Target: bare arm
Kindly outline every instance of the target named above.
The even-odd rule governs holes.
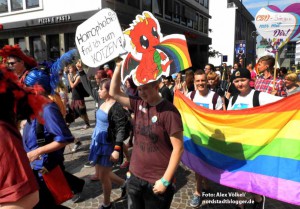
[[[171,181],[174,176],[176,170],[180,162],[183,151],[183,132],[178,132],[171,136],[170,138],[173,149],[169,162],[168,166],[163,176],[164,179],[171,183]],[[166,188],[162,183],[160,179],[156,181],[156,182],[153,189],[154,193],[159,193],[157,194],[164,193],[166,189]]]
[[[29,194],[20,199],[15,202],[1,204],[1,209],[31,209],[38,203],[39,199],[39,192],[37,191],[34,192]]]
[[[111,82],[109,94],[117,101],[124,106],[128,108],[132,108],[130,106],[130,100],[128,96],[124,93],[122,92],[120,88],[121,84],[121,69],[122,61],[123,60],[120,59],[116,60],[116,68],[115,68]]]
[[[30,162],[32,162],[37,159],[38,159],[40,155],[53,152],[62,148],[66,146],[70,142],[60,142],[54,141],[44,146],[40,147],[35,150],[33,150],[27,153],[27,156]]]
[[[72,82],[72,80],[70,76],[70,74],[68,74],[68,78],[69,82],[71,88],[75,88],[78,84],[79,82],[80,84],[80,76],[77,76],[74,82]]]

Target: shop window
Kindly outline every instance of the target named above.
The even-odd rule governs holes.
[[[169,20],[172,20],[172,0],[165,0],[165,18]]]
[[[173,18],[174,22],[175,22],[179,23],[180,21],[180,4],[178,2],[174,2],[174,14],[173,12],[174,16],[173,14],[174,20]]]
[[[11,0],[11,10],[14,11],[22,10],[23,8],[23,0]]]
[[[75,39],[75,33],[66,33],[64,38],[65,40],[65,48],[66,50],[65,49],[66,52],[74,48],[76,48]]]
[[[8,4],[7,0],[0,0],[0,13],[3,13],[8,12]]]
[[[3,39],[1,40],[0,41],[0,48],[2,48],[6,45],[8,45],[8,39]]]
[[[136,8],[140,9],[140,0],[130,0],[129,2],[128,0],[128,5],[132,6]]]
[[[152,0],[143,0],[142,3],[142,10],[144,11],[148,11],[152,12]]]
[[[26,7],[27,9],[32,8],[39,7],[39,5],[40,7],[39,0],[26,0]]]
[[[50,59],[55,60],[60,57],[60,53],[59,49],[60,51],[59,42],[59,35],[50,35],[47,37],[49,46],[50,54]]]
[[[27,49],[26,48],[25,39],[23,38],[15,38],[15,44],[18,44],[23,51]]]
[[[154,13],[159,16],[162,16],[163,14],[163,1],[159,0],[154,0],[153,3],[154,3],[153,8]]]

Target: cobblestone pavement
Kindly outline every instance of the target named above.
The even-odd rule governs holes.
[[[89,96],[86,100],[88,113],[91,123],[91,128],[82,131],[81,128],[84,124],[80,118],[75,121],[75,123],[71,124],[70,128],[74,136],[80,140],[82,144],[78,151],[74,153],[71,151],[74,144],[68,145],[65,150],[65,164],[68,171],[85,180],[86,184],[82,193],[82,200],[76,204],[68,201],[63,204],[73,209],[97,209],[102,204],[103,198],[103,194],[100,182],[90,181],[88,177],[94,173],[94,168],[85,168],[84,165],[87,161],[89,152],[90,137],[92,133],[95,124],[94,107],[94,101]],[[177,191],[174,196],[171,209],[192,209],[188,204],[194,189],[195,184],[193,172],[181,164],[177,171],[176,178],[177,179],[176,186]],[[228,197],[231,195],[236,195],[235,190],[213,183],[211,183],[211,196],[204,200],[200,208],[207,209],[235,209],[237,205],[228,202],[237,200],[233,197]],[[275,200],[267,198],[266,201],[265,209],[300,209],[300,206],[292,205]],[[113,207],[115,209],[127,209],[127,202],[126,201],[120,201],[114,202]],[[113,200],[119,199],[121,192],[119,188],[113,187],[111,198]],[[119,167],[114,167],[114,172],[122,177],[125,177],[126,169],[119,169]],[[252,204],[248,204],[246,209],[252,208]],[[217,203],[217,201],[225,201],[222,203]],[[217,197],[221,195],[225,195],[225,197]]]

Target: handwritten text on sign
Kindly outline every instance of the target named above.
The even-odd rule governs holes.
[[[257,30],[262,37],[269,39],[267,38],[274,39],[272,38],[283,39],[283,41],[285,41],[289,39],[292,34],[292,32],[295,28],[296,24],[296,19],[294,15],[289,13],[279,12],[273,11],[265,8],[261,8],[258,12],[255,19],[255,25]]]
[[[124,38],[116,13],[110,9],[106,8],[101,10],[83,23],[77,27],[75,39],[78,50],[82,59],[83,63],[91,67],[97,67],[119,56]]]

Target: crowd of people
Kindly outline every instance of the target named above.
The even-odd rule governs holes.
[[[19,46],[6,46],[0,51],[3,61],[0,67],[0,96],[1,100],[0,131],[4,137],[0,142],[1,156],[0,163],[2,170],[0,174],[0,206],[4,208],[33,208],[40,209],[67,208],[56,201],[51,189],[44,180],[44,176],[59,166],[73,194],[72,202],[80,201],[85,181],[66,171],[64,165],[64,147],[74,142],[73,153],[81,146],[81,142],[72,135],[69,126],[79,117],[85,122],[83,129],[91,128],[85,104],[85,97],[90,96],[95,100],[95,116],[96,122],[90,144],[90,151],[86,167],[95,167],[95,173],[89,177],[91,181],[101,181],[104,199],[100,209],[112,209],[111,197],[112,183],[119,186],[122,192],[121,198],[127,198],[129,209],[157,208],[166,209],[170,207],[175,192],[174,177],[184,149],[183,142],[183,126],[179,112],[173,104],[174,92],[180,91],[198,105],[213,110],[236,110],[259,106],[273,102],[300,91],[298,75],[293,72],[289,73],[283,68],[278,70],[274,78],[275,59],[271,56],[263,56],[257,61],[257,71],[250,62],[246,68],[241,67],[245,63],[235,63],[231,70],[226,65],[216,68],[211,64],[207,64],[203,69],[189,69],[170,76],[163,76],[157,80],[137,87],[131,77],[121,84],[121,73],[122,59],[116,59],[114,72],[107,63],[95,73],[93,81],[88,78],[81,60],[75,57],[69,60],[60,61],[59,65],[54,64],[41,68],[34,59],[24,54]],[[195,173],[196,187],[189,203],[192,207],[199,207],[203,199],[201,193],[211,189],[209,181],[199,174]],[[118,162],[120,167],[129,169],[126,180],[112,172],[112,168]],[[253,194],[254,202],[253,209],[264,209],[265,196]],[[245,209],[244,205],[238,205],[238,209]],[[51,66],[60,66],[58,70]],[[133,147],[129,155],[129,147]],[[128,138],[128,144],[123,143]]]

